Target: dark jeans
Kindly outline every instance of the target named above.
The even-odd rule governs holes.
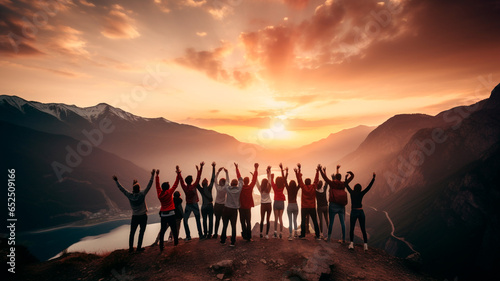
[[[163,250],[164,244],[164,237],[166,230],[170,227],[173,234],[174,241],[174,245],[178,245],[178,230],[177,228],[175,215],[170,215],[172,216],[165,217],[161,217],[161,227],[160,231],[159,242],[160,250]]]
[[[367,243],[367,236],[365,226],[365,214],[363,210],[359,210],[353,209],[351,210],[350,219],[350,241],[353,242],[354,236],[354,230],[356,222],[356,220],[359,220],[360,227],[362,232],[363,236],[364,243]]]
[[[251,238],[251,209],[239,209],[240,219],[242,230],[242,235],[243,239],[250,240]]]
[[[315,234],[318,239],[319,237],[319,228],[317,219],[316,210],[315,208],[302,208],[301,211],[301,237],[305,237],[306,231],[306,219],[308,216],[312,219],[314,226]]]
[[[267,212],[266,224],[267,222],[266,234],[270,233],[269,232],[270,224],[269,225],[271,210],[272,212],[272,204],[270,203],[261,203],[261,214],[260,229],[260,233],[262,233],[264,224],[264,218]]]
[[[342,240],[345,241],[345,206],[330,202],[329,205],[329,218],[330,222],[328,228],[328,238],[330,238],[332,234],[333,227],[335,215],[338,214],[341,226],[342,232]]]
[[[186,204],[184,215],[184,227],[186,234],[186,239],[190,239],[191,237],[188,222],[188,220],[192,212],[194,213],[198,232],[200,238],[203,236],[201,224],[200,219],[200,212],[199,207],[197,203],[193,204]]]
[[[225,243],[227,236],[226,231],[227,233],[228,222],[229,224],[230,221],[232,230],[231,235],[231,244],[235,245],[236,237],[236,226],[238,213],[238,209],[224,207],[223,216],[222,214],[223,225],[221,237],[221,243]]]
[[[325,221],[325,227],[328,227],[329,223],[328,210],[328,206],[322,206],[317,208],[318,219],[319,229],[320,227],[320,232],[323,233],[323,217]]]
[[[215,225],[214,234],[217,234],[220,222],[221,221],[224,208],[224,204],[215,203],[214,208],[215,221]]]
[[[208,204],[202,205],[201,210],[203,221],[203,227],[204,235],[207,236],[211,236],[213,231],[213,220],[214,208],[212,203]],[[208,221],[208,229],[207,226],[207,219]]]
[[[138,240],[137,249],[141,249],[144,235],[146,228],[148,219],[147,214],[143,214],[145,215],[133,215],[131,221],[131,226],[129,238],[129,249],[133,249],[134,236],[138,226],[140,226],[140,228]]]

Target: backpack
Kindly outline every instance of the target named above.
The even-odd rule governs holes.
[[[347,192],[345,190],[344,185],[341,181],[340,184],[336,184],[334,181],[334,185],[330,187],[330,202],[331,202],[344,206],[346,206],[348,202],[347,196]]]

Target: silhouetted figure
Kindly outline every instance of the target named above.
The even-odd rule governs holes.
[[[271,174],[271,176],[268,175],[268,180],[270,177],[270,181],[274,194],[274,202],[273,206],[274,218],[275,218],[274,223],[274,233],[273,238],[282,238],[283,224],[282,216],[283,216],[285,202],[286,198],[284,194],[285,184],[285,179],[282,177],[277,177],[275,183],[274,178],[274,174]],[[278,221],[280,225],[279,237],[277,231],[278,227]],[[272,167],[268,166],[268,173],[269,175]]]
[[[296,199],[299,188],[293,179],[289,184],[287,180],[288,176],[288,166],[284,170],[282,165],[280,162],[280,168],[282,176],[284,179],[285,188],[287,189],[288,197],[287,215],[289,222],[289,235],[288,240],[292,241],[294,237],[298,237],[297,232],[298,229],[297,220],[298,213],[299,211]]]
[[[215,167],[216,163],[212,161],[212,172],[210,184],[206,178],[202,181],[202,185],[197,185],[197,188],[201,195],[202,199],[202,205],[201,210],[203,221],[203,230],[205,239],[211,238],[213,230],[213,217],[214,211],[212,191],[215,179]],[[208,222],[208,228],[207,225],[207,220]]]
[[[316,211],[316,200],[315,192],[318,187],[319,176],[319,172],[317,169],[314,181],[311,185],[311,181],[308,177],[304,183],[302,179],[301,166],[300,163],[296,165],[298,168],[294,169],[299,187],[302,189],[301,202],[301,233],[300,238],[305,238],[306,232],[306,218],[310,217],[313,222],[316,238],[318,240],[320,240],[319,228],[317,220]]]
[[[181,195],[179,191],[175,191],[173,195],[174,197],[173,199],[175,207],[175,217],[177,233],[177,237],[180,232],[181,224],[184,214],[182,206],[183,199],[182,201]],[[174,237],[173,229],[171,229],[169,237],[169,241],[173,241]]]
[[[219,176],[220,172],[225,168],[222,167],[217,171],[215,180],[216,196],[214,207],[215,223],[214,235],[211,237],[215,239],[218,237],[218,231],[220,222],[222,219],[223,212],[226,199],[226,190],[225,186],[229,184],[229,180],[226,176],[226,178],[221,178],[219,181]]]
[[[324,186],[322,181],[318,181],[318,188],[316,191],[317,215],[318,213],[318,222],[320,229],[320,234],[321,232],[320,238],[323,238],[323,217],[325,222],[325,226],[328,227],[329,223],[328,212],[328,204],[326,196],[326,190],[328,186],[326,183]]]
[[[240,176],[237,181],[236,179],[231,180],[231,185],[225,185],[226,192],[226,199],[225,206],[223,212],[223,226],[220,243],[224,245],[227,237],[226,231],[227,232],[228,223],[230,222],[232,231],[231,242],[230,246],[234,247],[236,240],[236,226],[238,214],[238,210],[240,207],[240,195],[243,185],[243,178]],[[226,173],[226,178],[229,178],[227,169],[224,169]],[[237,165],[235,162],[235,166],[237,169]]]
[[[321,165],[317,165],[322,176],[326,183],[329,187],[329,195],[328,199],[329,205],[329,216],[328,235],[327,242],[331,242],[330,241],[332,234],[335,215],[338,214],[342,232],[342,238],[339,242],[345,243],[345,207],[348,202],[347,198],[347,194],[345,190],[345,184],[341,181],[342,177],[340,173],[339,174],[340,165],[337,165],[337,170],[336,174],[332,174],[332,179],[330,180],[326,175],[326,167],[321,167]],[[351,177],[346,183],[348,184],[352,179]]]
[[[196,166],[197,172],[197,176],[195,181],[193,184],[193,179],[191,175],[187,176],[185,179],[185,183],[182,177],[180,181],[183,191],[184,190],[186,198],[186,205],[184,213],[184,227],[186,234],[186,241],[191,240],[190,229],[189,230],[188,220],[191,214],[194,213],[199,237],[199,239],[204,239],[200,219],[200,212],[198,204],[199,199],[197,193],[197,189],[203,168],[205,162],[201,162],[200,167]]]
[[[243,185],[240,196],[240,209],[239,209],[241,228],[242,226],[242,236],[244,240],[250,241],[252,240],[251,225],[251,210],[254,206],[253,195],[253,189],[257,180],[258,172],[258,168],[259,164],[255,162],[254,166],[255,170],[252,174],[252,182],[247,176],[243,180]],[[241,178],[240,172],[238,166],[236,166],[236,170],[237,178]]]
[[[137,251],[143,251],[142,245],[143,239],[147,224],[147,207],[145,201],[145,197],[149,191],[152,186],[155,172],[154,168],[151,172],[151,178],[145,190],[141,191],[139,183],[135,179],[133,182],[133,191],[132,193],[123,188],[119,182],[117,177],[113,175],[113,179],[116,183],[120,191],[129,199],[130,205],[132,209],[132,213],[131,226],[129,238],[129,252],[133,252],[133,243],[136,230],[139,225],[140,229],[137,247]]]
[[[269,237],[268,235],[270,227],[270,216],[272,209],[272,201],[270,196],[271,186],[269,182],[268,178],[263,178],[260,184],[259,184],[258,180],[256,184],[261,196],[261,204],[260,212],[261,216],[260,225],[260,238],[264,238],[263,237],[264,218],[266,218],[266,233],[265,238],[268,239]]]
[[[371,188],[374,182],[376,175],[377,174],[373,173],[373,177],[366,189],[362,190],[362,186],[358,183],[354,186],[354,190],[350,188],[349,183],[354,178],[354,174],[349,171],[345,181],[346,181],[345,186],[349,192],[351,197],[351,203],[350,226],[350,242],[349,249],[354,249],[354,245],[353,241],[354,237],[354,232],[355,224],[358,219],[363,236],[364,244],[364,251],[368,250],[366,229],[365,228],[365,214],[362,208],[362,201],[363,197]],[[348,175],[350,176],[348,179]]]
[[[178,233],[176,223],[175,204],[173,198],[173,194],[178,185],[180,178],[180,172],[177,166],[176,169],[177,176],[174,184],[171,189],[169,182],[165,182],[160,185],[160,181],[159,176],[160,170],[156,170],[156,187],[158,199],[159,199],[161,204],[161,208],[159,213],[161,221],[161,227],[159,235],[159,242],[160,252],[162,252],[164,247],[164,236],[167,229],[169,227],[171,228],[171,232],[173,232],[174,242],[175,247],[178,243]]]

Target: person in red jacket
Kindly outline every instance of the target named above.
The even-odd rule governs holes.
[[[169,182],[165,182],[160,185],[160,181],[159,176],[160,170],[156,170],[156,184],[157,196],[161,203],[161,208],[159,213],[161,220],[161,227],[159,237],[159,242],[160,252],[162,252],[164,247],[164,236],[166,231],[168,227],[170,227],[174,237],[174,246],[178,245],[178,235],[176,223],[175,206],[173,198],[173,194],[178,185],[179,181],[180,170],[177,165],[176,170],[177,176],[174,185],[170,188]]]
[[[332,174],[332,179],[331,180],[327,177],[326,172],[326,167],[322,167],[321,165],[317,165],[322,176],[326,183],[330,187],[328,200],[329,202],[329,216],[328,235],[327,242],[331,242],[330,241],[332,234],[333,226],[334,222],[335,214],[338,214],[342,232],[342,240],[338,241],[345,244],[345,207],[347,204],[347,194],[345,190],[345,184],[341,181],[342,177],[340,173],[339,174],[340,165],[337,165],[337,170],[336,174]],[[353,179],[351,178],[344,183],[348,184]]]
[[[252,241],[251,232],[251,208],[254,207],[253,194],[253,189],[256,183],[258,174],[258,168],[259,164],[255,162],[254,166],[255,170],[252,175],[252,179],[251,183],[249,177],[245,177],[243,180],[243,185],[242,190],[240,194],[240,207],[239,212],[240,216],[240,220],[242,231],[242,238],[248,241]],[[236,165],[236,170],[237,178],[240,178],[241,176],[238,165]]]
[[[306,218],[309,217],[312,219],[314,225],[315,235],[317,240],[321,240],[320,238],[319,227],[317,219],[316,208],[316,189],[318,189],[319,173],[317,168],[315,178],[313,183],[311,185],[311,181],[308,177],[304,183],[302,179],[301,164],[299,163],[295,169],[294,169],[299,187],[302,189],[301,204],[301,234],[299,238],[305,238],[306,230]]]
[[[186,241],[191,240],[190,230],[189,229],[188,220],[192,212],[194,213],[198,232],[199,236],[199,239],[204,239],[204,237],[200,220],[200,211],[198,203],[199,199],[197,193],[197,187],[199,183],[204,164],[206,164],[201,161],[200,166],[196,166],[197,172],[197,176],[195,181],[193,184],[193,179],[191,175],[186,176],[185,183],[181,175],[180,182],[181,186],[185,193],[186,199],[186,205],[184,215],[184,227],[186,235]]]
[[[281,176],[276,178],[276,183],[274,180],[274,174],[271,174],[270,179],[271,186],[273,190],[274,194],[274,198],[273,211],[275,220],[274,223],[274,229],[275,229],[274,233],[273,238],[278,238],[277,229],[278,220],[280,224],[280,229],[279,238],[282,239],[283,224],[283,220],[282,218],[284,210],[284,203],[286,199],[284,194],[285,184],[285,179]],[[268,166],[267,171],[269,175],[271,172],[271,166]]]

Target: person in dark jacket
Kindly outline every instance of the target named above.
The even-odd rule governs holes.
[[[133,192],[130,192],[124,188],[119,182],[117,177],[113,174],[113,179],[117,185],[119,189],[129,200],[132,211],[131,227],[129,237],[129,252],[133,252],[133,243],[136,230],[140,225],[140,230],[138,239],[137,250],[139,252],[143,251],[142,245],[143,239],[147,224],[147,207],[145,202],[145,198],[147,194],[152,186],[155,172],[155,168],[151,172],[151,178],[145,190],[141,191],[139,183],[135,179],[133,182]]]
[[[353,241],[355,224],[358,219],[363,236],[364,244],[364,250],[367,251],[368,250],[366,229],[365,228],[365,214],[362,207],[362,200],[364,196],[371,188],[374,182],[376,175],[377,174],[373,173],[373,177],[366,189],[362,190],[362,186],[358,183],[357,183],[352,190],[348,183],[350,182],[355,175],[349,171],[346,176],[346,180],[345,186],[350,194],[351,200],[350,230],[350,242],[349,249],[354,249],[354,245]]]
[[[240,208],[239,210],[241,227],[242,227],[242,238],[248,241],[252,241],[251,224],[251,210],[254,206],[253,195],[253,190],[255,185],[257,181],[259,164],[255,162],[254,167],[255,169],[252,175],[252,182],[248,176],[243,179],[243,185],[242,190],[240,194]],[[236,164],[236,171],[238,180],[241,176],[238,166]]]
[[[301,239],[305,238],[306,232],[306,228],[310,227],[306,223],[306,218],[309,217],[312,219],[314,227],[316,239],[320,240],[319,228],[317,220],[316,207],[315,192],[318,188],[319,176],[319,172],[317,169],[314,181],[312,184],[310,178],[307,178],[303,183],[301,169],[301,164],[299,163],[295,169],[294,169],[299,187],[302,189],[301,202],[301,233],[300,237]]]
[[[161,220],[161,227],[158,240],[159,240],[160,253],[162,252],[164,247],[164,236],[167,229],[169,227],[171,228],[171,232],[173,232],[174,242],[175,247],[178,243],[178,235],[175,216],[175,204],[173,198],[173,194],[178,185],[180,177],[179,176],[180,172],[177,166],[176,170],[177,174],[176,179],[174,184],[171,189],[169,182],[165,182],[160,185],[160,181],[159,176],[160,170],[156,170],[156,184],[157,196],[161,203],[161,208],[159,213]]]
[[[204,239],[204,237],[200,220],[200,211],[198,203],[199,199],[197,193],[197,187],[199,183],[204,164],[206,164],[201,161],[200,166],[196,166],[197,174],[196,179],[193,184],[193,179],[191,175],[187,176],[185,180],[181,178],[180,182],[181,186],[185,193],[186,199],[186,205],[184,215],[184,227],[186,235],[186,241],[191,240],[190,229],[189,230],[188,220],[191,214],[194,213],[199,237],[199,239]]]
[[[216,163],[212,161],[212,173],[210,182],[209,184],[207,178],[203,179],[201,186],[198,183],[197,188],[201,195],[202,199],[202,205],[201,210],[203,222],[203,236],[208,239],[211,238],[213,230],[213,218],[214,214],[213,197],[212,192],[214,184],[215,178],[215,169]],[[208,228],[207,225],[207,220],[208,222]]]
[[[345,207],[347,204],[347,194],[345,191],[345,183],[341,181],[342,177],[340,173],[339,174],[340,165],[337,165],[337,170],[336,174],[332,174],[331,179],[326,176],[326,167],[322,167],[321,165],[317,165],[322,176],[329,188],[328,207],[329,213],[328,235],[327,242],[330,242],[333,230],[334,219],[336,214],[338,214],[342,232],[342,240],[339,240],[340,243],[345,243]],[[348,184],[354,178],[350,178],[348,182],[345,182]]]
[[[179,234],[181,227],[181,223],[183,219],[184,215],[182,205],[183,199],[181,198],[181,194],[178,190],[174,192],[174,196],[175,212],[175,218],[176,224],[177,234]],[[169,237],[169,242],[173,240],[173,231],[172,228]]]

